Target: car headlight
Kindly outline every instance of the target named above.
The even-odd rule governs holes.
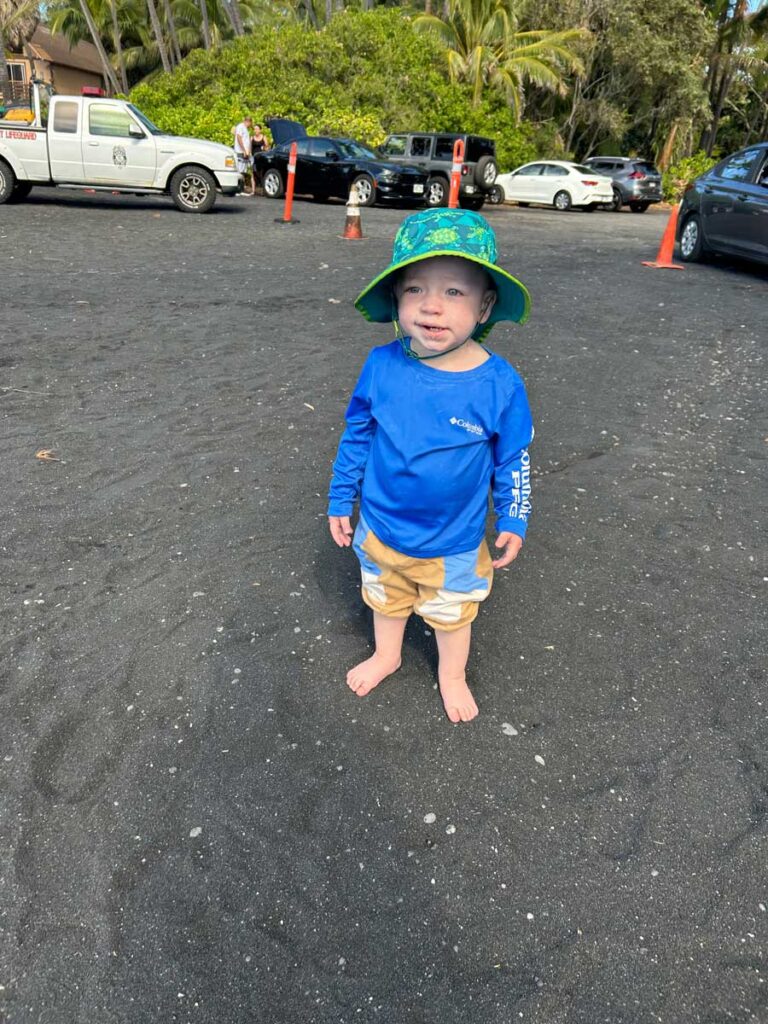
[[[234,156],[229,156],[225,158],[224,163],[226,168],[235,168],[235,160]]]
[[[377,177],[381,179],[391,179],[396,176],[397,172],[391,169],[384,169],[378,173]]]

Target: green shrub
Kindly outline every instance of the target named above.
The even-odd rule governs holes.
[[[705,152],[700,150],[690,157],[684,158],[669,167],[662,175],[662,188],[664,199],[668,202],[675,203],[679,202],[688,185],[696,178],[707,171],[719,161],[719,156],[709,157]]]
[[[165,131],[232,144],[232,128],[248,112],[261,124],[274,115],[302,121],[309,133],[349,136],[376,147],[392,131],[467,131],[495,138],[500,170],[508,170],[540,155],[558,155],[556,132],[552,125],[516,124],[513,113],[500,97],[489,94],[479,109],[472,108],[470,87],[453,83],[447,77],[444,52],[437,40],[415,33],[409,17],[401,8],[380,8],[368,12],[345,10],[335,15],[328,26],[317,33],[294,21],[233,41],[214,51],[194,50],[171,75],[162,74],[132,90],[131,100]]]

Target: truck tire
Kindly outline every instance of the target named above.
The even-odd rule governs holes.
[[[15,173],[9,165],[4,161],[0,159],[0,204],[7,202],[11,198],[16,187],[17,181]]]
[[[179,168],[170,179],[170,194],[177,208],[183,212],[196,213],[206,213],[210,211],[216,201],[216,182],[210,172],[198,166],[189,165]]]
[[[475,184],[487,191],[495,182],[498,172],[498,168],[495,159],[489,155],[484,155],[477,161],[474,174]]]
[[[28,181],[21,181],[17,180],[16,185],[10,198],[9,201],[13,203],[19,202],[25,199],[30,193],[32,189],[32,183]]]

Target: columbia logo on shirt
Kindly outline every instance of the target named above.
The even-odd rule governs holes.
[[[478,425],[473,424],[463,419],[454,416],[450,420],[451,425],[458,426],[470,433],[480,436],[484,436],[484,429]]]

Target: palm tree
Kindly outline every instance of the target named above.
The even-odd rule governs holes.
[[[720,120],[731,88],[739,75],[743,75],[753,61],[752,47],[768,35],[768,4],[762,3],[758,9],[751,11],[749,0],[705,0],[705,5],[716,26],[715,44],[710,55],[707,82],[711,112],[710,123],[702,134],[700,145],[711,156],[715,144]]]
[[[39,21],[39,0],[0,0],[0,98],[5,103],[10,102],[13,98],[6,54],[6,47],[20,48],[32,35]]]
[[[82,13],[87,25],[92,41],[98,52],[106,81],[110,90],[113,94],[119,91],[117,81],[103,45],[100,33],[95,22],[89,6],[89,0],[79,0]]]
[[[567,71],[579,72],[583,70],[582,62],[570,45],[585,38],[583,29],[519,31],[513,0],[448,0],[447,16],[440,17],[430,14],[419,15],[413,23],[418,29],[436,34],[446,45],[449,75],[455,81],[466,81],[471,84],[473,106],[479,106],[485,85],[502,92],[519,119],[524,106],[524,86],[529,83],[562,95],[567,91],[563,75]]]
[[[113,40],[120,73],[121,83],[121,87],[123,94],[127,94],[128,90],[128,82],[122,46],[122,40],[117,8],[117,0],[110,0],[110,12],[112,21],[113,35]]]
[[[210,50],[212,45],[209,20],[207,8],[207,0],[199,0],[199,5],[201,17],[201,31],[203,42],[205,49]]]
[[[166,73],[170,73],[171,69],[169,58],[155,4],[155,0],[147,0],[147,6],[153,33],[162,64],[163,69]]]

